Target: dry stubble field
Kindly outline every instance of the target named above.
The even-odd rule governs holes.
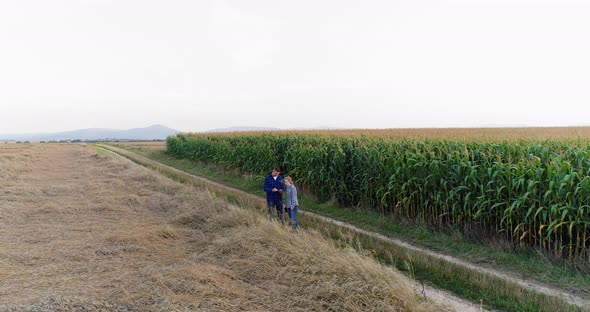
[[[296,235],[252,212],[236,208],[202,191],[171,181],[148,170],[84,145],[6,145],[0,147],[0,311],[68,311],[72,310],[103,311],[301,311],[305,310],[370,311],[441,311],[439,307],[419,301],[409,280],[400,274],[350,250],[341,250],[312,232],[304,232]]]

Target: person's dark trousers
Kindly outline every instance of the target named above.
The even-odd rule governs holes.
[[[276,208],[278,221],[282,224],[284,223],[283,218],[283,204],[282,200],[269,200],[268,202],[267,200],[268,206],[268,210],[269,220],[273,221],[272,220],[272,217],[274,213],[274,211]]]

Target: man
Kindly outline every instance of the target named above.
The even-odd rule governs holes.
[[[275,167],[271,174],[266,177],[264,184],[264,191],[266,191],[268,208],[269,220],[272,220],[273,211],[276,207],[278,220],[282,225],[284,223],[283,216],[283,204],[282,195],[284,191],[285,187],[283,181],[283,179],[280,175],[281,170],[279,167]]]

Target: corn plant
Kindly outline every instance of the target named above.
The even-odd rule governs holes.
[[[262,175],[277,165],[283,167],[285,172],[297,180],[298,184],[322,199],[334,199],[343,206],[353,206],[426,223],[436,228],[453,228],[482,233],[494,233],[519,245],[538,248],[559,256],[588,260],[590,253],[588,231],[590,223],[590,147],[583,141],[490,141],[481,142],[461,140],[400,140],[383,136],[314,134],[310,133],[260,133],[233,135],[182,134],[167,139],[167,153],[175,157],[210,163],[238,169],[246,173]]]

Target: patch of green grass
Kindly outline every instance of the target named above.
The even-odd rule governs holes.
[[[105,155],[109,155],[110,153],[110,152],[98,146],[94,145],[90,145],[90,148],[94,150],[97,154]]]
[[[460,258],[470,262],[520,274],[525,277],[572,291],[581,291],[586,294],[590,294],[590,275],[581,273],[566,262],[561,265],[550,263],[539,254],[531,251],[503,251],[490,246],[464,240],[461,236],[431,231],[423,225],[402,222],[367,211],[360,211],[348,208],[341,208],[328,204],[323,204],[304,198],[301,206],[310,211],[355,225],[364,229],[399,238],[414,245],[423,247]]]

